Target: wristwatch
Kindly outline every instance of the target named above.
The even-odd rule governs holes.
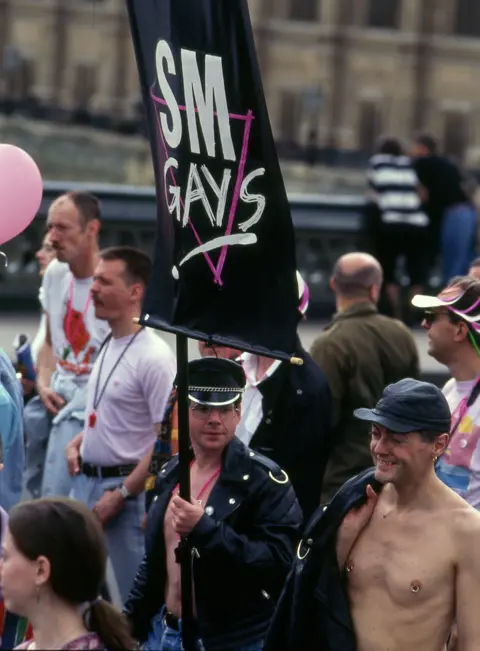
[[[123,499],[126,500],[133,496],[133,493],[130,492],[123,483],[118,487],[118,489]]]

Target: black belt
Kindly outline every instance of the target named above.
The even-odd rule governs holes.
[[[95,477],[101,479],[126,477],[130,475],[136,467],[136,464],[104,467],[94,465],[87,463],[81,463],[81,473],[88,477]]]
[[[166,612],[164,618],[164,622],[166,627],[172,629],[176,631],[180,631],[179,621],[180,621],[178,617],[173,614],[169,612]]]

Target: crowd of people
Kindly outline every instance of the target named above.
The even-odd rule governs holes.
[[[441,274],[444,286],[453,276],[466,274],[475,255],[477,240],[477,214],[475,198],[476,182],[471,178],[453,161],[440,153],[438,144],[433,136],[425,133],[414,137],[408,152],[398,139],[390,137],[380,138],[375,155],[371,159],[367,173],[368,187],[368,211],[374,251],[384,269],[385,289],[387,307],[396,318],[402,318],[410,324],[415,323],[415,314],[403,304],[401,286],[406,276],[409,289],[409,299],[426,288],[437,261],[441,260]],[[403,258],[405,275],[399,273],[399,258]]]
[[[475,549],[480,537],[480,471],[478,415],[480,400],[480,264],[468,255],[437,297],[415,291],[411,301],[428,333],[429,354],[447,367],[452,377],[443,389],[420,380],[419,356],[411,330],[399,320],[379,313],[378,305],[386,273],[379,259],[360,251],[343,255],[332,268],[331,284],[337,311],[307,353],[298,339],[296,353],[301,366],[199,341],[199,358],[189,362],[190,502],[179,495],[178,422],[175,355],[159,334],[137,323],[151,269],[150,257],[138,249],[121,246],[100,250],[101,205],[93,194],[75,191],[60,196],[49,208],[45,238],[38,256],[42,277],[42,318],[33,348],[37,381],[18,380],[8,357],[0,355],[0,406],[2,457],[0,488],[2,557],[0,583],[6,616],[2,632],[2,648],[43,649],[110,649],[183,650],[181,561],[190,556],[193,578],[194,634],[197,651],[401,650],[412,647],[428,651],[472,651],[480,638],[476,594],[480,571]],[[308,287],[298,273],[298,324],[308,315]],[[400,228],[426,228],[422,205],[411,200],[411,222]],[[414,178],[406,160],[392,150],[378,156],[395,156],[405,184]],[[375,185],[388,185],[383,159],[377,158]],[[385,222],[385,229],[398,225],[391,216]],[[390,199],[382,207],[393,211]]]

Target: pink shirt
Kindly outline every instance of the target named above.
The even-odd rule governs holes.
[[[86,414],[81,455],[84,462],[99,466],[112,466],[138,463],[153,446],[156,438],[154,424],[161,423],[168,398],[170,394],[176,371],[175,358],[173,352],[163,339],[150,330],[146,329],[139,333],[122,358],[109,380],[102,397],[98,400],[107,379],[120,356],[133,336],[110,340],[101,352],[95,363],[88,384]],[[94,398],[98,379],[97,406],[94,410]],[[92,428],[90,415],[95,411],[95,423]]]

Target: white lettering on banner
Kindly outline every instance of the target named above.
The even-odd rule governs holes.
[[[169,74],[176,75],[175,63],[172,52],[168,44],[164,41],[159,41],[156,50],[156,65],[158,81],[161,93],[170,111],[172,124],[172,128],[169,127],[166,114],[160,111],[161,126],[167,142],[170,147],[174,149],[180,145],[182,134],[182,121],[179,107],[174,94],[167,80],[164,70],[164,61],[166,61]]]
[[[205,55],[205,93],[204,93],[198,65],[196,52],[185,50],[181,50],[184,91],[191,152],[200,155],[200,148],[197,127],[197,111],[208,155],[213,158],[215,157],[215,140],[214,117],[215,113],[214,102],[217,112],[219,129],[224,160],[236,161],[230,125],[221,57]]]
[[[246,203],[257,203],[257,209],[252,217],[239,225],[240,230],[244,231],[244,232],[250,228],[259,221],[264,211],[266,203],[265,196],[258,194],[250,194],[248,191],[248,186],[251,181],[258,176],[263,176],[265,173],[265,168],[260,168],[247,175],[243,180],[240,192],[240,198]]]
[[[168,190],[172,195],[173,198],[170,204],[167,203],[169,212],[172,214],[176,211],[176,218],[179,222],[181,219],[181,191],[180,187],[173,185],[168,185],[167,182],[167,175],[169,170],[173,167],[178,170],[178,161],[174,158],[169,158],[166,162],[164,168],[164,176],[165,188],[168,186]]]
[[[197,165],[195,163],[191,163],[188,177],[186,194],[184,212],[182,225],[185,227],[188,223],[190,212],[190,207],[193,202],[200,200],[203,204],[208,217],[212,226],[215,226],[215,216],[209,202],[202,182],[199,174]]]
[[[255,118],[250,110],[246,115],[229,114],[222,57],[205,54],[199,68],[198,52],[184,49],[180,50],[180,67],[176,61],[170,45],[162,39],[156,46],[156,74],[161,97],[152,96],[159,119],[159,125],[167,159],[164,166],[165,198],[169,212],[182,227],[191,226],[199,246],[188,253],[179,263],[178,268],[196,255],[203,254],[214,274],[214,282],[222,284],[221,275],[228,247],[234,245],[253,245],[257,240],[257,236],[244,234],[260,221],[266,206],[265,195],[249,191],[249,186],[257,179],[264,176],[266,171],[263,167],[246,173],[252,122]],[[215,177],[205,164],[200,165],[190,160],[185,188],[179,187],[175,174],[179,169],[178,159],[168,153],[167,147],[174,150],[180,146],[184,135],[182,112],[185,112],[190,151],[192,155],[201,155],[203,149],[210,159],[221,160],[227,165],[220,174],[218,168]],[[214,236],[210,242],[202,242],[191,219],[192,204],[201,204],[211,229],[224,228],[224,234],[220,237]],[[244,124],[241,150],[236,153],[232,135],[232,121]],[[254,207],[253,214],[239,223],[235,219],[239,204],[250,204]],[[179,88],[175,81],[181,68],[185,106],[179,105],[172,88]],[[208,252],[222,248],[217,266],[213,265]],[[179,269],[175,266],[172,270],[173,276],[178,279]],[[232,234],[233,225],[243,233]],[[203,83],[200,74],[200,69],[205,70]],[[216,140],[218,134],[220,138],[220,153]],[[235,172],[237,177],[232,183],[232,176]]]
[[[216,217],[216,225],[222,227],[228,191],[230,184],[232,171],[228,169],[223,171],[222,185],[219,187],[207,167],[204,164],[201,169],[207,181],[218,199],[218,203]]]

